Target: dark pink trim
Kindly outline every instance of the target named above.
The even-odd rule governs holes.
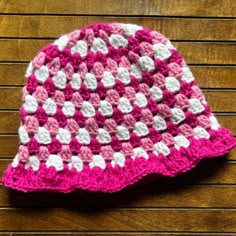
[[[118,191],[129,185],[133,184],[143,177],[149,174],[154,173],[166,176],[173,177],[194,168],[200,160],[220,156],[225,154],[236,145],[236,140],[228,130],[224,128],[220,128],[218,131],[212,130],[208,130],[211,135],[211,139],[190,139],[191,144],[189,148],[182,148],[179,150],[172,148],[171,153],[168,158],[162,155],[158,155],[150,154],[148,160],[142,158],[138,158],[134,160],[127,158],[124,169],[118,166],[114,168],[109,164],[107,164],[107,168],[103,170],[98,167],[90,169],[88,165],[84,167],[83,171],[79,173],[74,169],[69,170],[66,164],[63,171],[58,171],[53,167],[47,168],[44,162],[42,163],[38,172],[34,172],[31,167],[25,171],[24,164],[20,163],[15,169],[10,164],[2,179],[2,183],[8,187],[26,192],[33,191],[40,191],[47,190],[65,192],[70,192],[76,189],[84,189],[92,191],[113,192]]]

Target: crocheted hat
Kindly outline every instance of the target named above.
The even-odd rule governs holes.
[[[27,82],[23,90],[23,103],[20,109],[21,121],[19,132],[19,147],[18,152],[13,161],[5,172],[2,181],[5,186],[24,191],[33,191],[48,190],[68,192],[78,189],[84,189],[92,191],[114,192],[132,184],[148,174],[155,173],[160,175],[173,177],[194,167],[200,160],[225,154],[236,145],[236,141],[230,131],[220,125],[210,109],[201,90],[197,85],[191,72],[184,60],[166,37],[158,32],[132,24],[110,23],[102,23],[90,25],[80,30],[76,30],[59,38],[55,42],[44,47],[30,63],[26,73]]]

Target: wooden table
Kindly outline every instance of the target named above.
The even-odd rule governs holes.
[[[170,38],[192,69],[198,83],[203,90],[209,103],[222,125],[230,129],[236,134],[236,38],[236,0],[230,0],[106,0],[0,0],[0,141],[0,175],[16,153],[18,140],[17,131],[19,124],[19,118],[18,109],[21,103],[21,89],[25,82],[24,73],[27,64],[41,47],[60,35],[94,22],[114,21],[136,23],[159,31]],[[77,235],[180,235],[236,235],[236,150],[225,157],[203,162],[195,169],[174,179],[162,179],[158,181],[128,189],[111,195],[105,194],[72,193],[67,195],[52,193],[33,193],[27,194],[7,189],[0,185],[0,235],[38,235],[66,235],[70,233]]]

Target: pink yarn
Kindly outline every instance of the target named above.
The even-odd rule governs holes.
[[[46,89],[44,87],[40,86],[38,86],[33,94],[33,95],[36,99],[38,103],[40,103],[44,104],[46,101],[48,97],[48,93]],[[56,92],[58,92],[57,90]]]
[[[201,160],[226,154],[236,145],[236,141],[229,130],[221,126],[212,112],[185,61],[165,36],[156,31],[132,24],[110,23],[96,23],[62,36],[53,43],[46,46],[34,57],[27,70],[26,84],[22,90],[22,105],[20,109],[19,146],[17,154],[12,162],[4,173],[2,180],[3,185],[26,192],[47,190],[63,192],[70,192],[78,188],[92,191],[113,192],[118,191],[136,182],[145,176],[151,174],[173,177],[194,168]]]
[[[33,60],[32,63],[35,68],[38,69],[43,65],[44,65],[45,61],[45,53],[43,52],[39,52],[38,56],[37,54],[36,56]]]

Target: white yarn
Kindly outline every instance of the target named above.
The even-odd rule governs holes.
[[[25,128],[26,127],[22,126],[18,129],[19,140],[20,138],[21,143],[26,144],[28,143],[30,139],[28,133]]]
[[[176,78],[172,77],[166,77],[166,81],[165,86],[166,84],[166,89],[171,92],[174,93],[180,90],[180,84],[178,80]]]
[[[195,80],[194,79],[194,78],[192,73],[188,67],[182,67],[183,74],[182,75],[181,80],[185,81],[185,82],[189,83]]]
[[[66,83],[67,81],[65,73],[62,71],[58,71],[56,76],[52,77],[52,79],[56,87],[60,89],[64,89],[66,87]]]
[[[121,81],[126,85],[130,83],[130,77],[129,72],[126,68],[120,67],[119,69],[118,67],[117,74],[117,78]]]
[[[142,137],[148,135],[149,133],[148,127],[143,122],[139,121],[137,122],[136,122],[134,131],[132,131],[138,135],[138,136]]]
[[[81,111],[84,115],[84,116],[88,118],[91,117],[95,116],[95,109],[91,103],[87,101],[83,101],[83,102],[82,106]]]
[[[71,161],[68,165],[68,167],[71,171],[72,168],[74,168],[79,172],[81,172],[83,169],[83,161],[77,156],[73,155],[71,159]]]
[[[157,142],[159,143],[154,144],[154,151],[155,149],[154,153],[161,154],[165,155],[163,156],[168,156],[170,154],[170,150],[167,145],[162,142]]]
[[[118,152],[115,152],[113,156],[113,160],[111,162],[112,167],[115,167],[115,165],[119,165],[120,167],[124,167],[125,165],[125,157],[122,153]]]
[[[155,101],[159,101],[163,98],[163,94],[161,89],[156,86],[153,86],[150,88],[151,96]]]
[[[113,75],[112,76],[111,72],[107,71],[104,71],[104,73],[103,77],[101,81],[106,88],[112,88],[115,84],[115,79]]]
[[[118,34],[112,34],[109,38],[109,40],[110,44],[116,48],[122,47],[126,47],[128,43],[127,39],[126,39],[122,36]]]
[[[90,143],[90,136],[88,132],[85,128],[80,128],[76,137],[78,139],[79,143],[83,144],[87,144],[86,145]]]
[[[141,69],[138,65],[134,64],[131,65],[131,70],[130,74],[136,78],[140,81],[141,81],[142,77],[142,73]]]
[[[58,45],[58,49],[61,51],[65,48],[66,48],[69,41],[69,40],[68,36],[64,35],[62,36],[56,40],[54,42],[55,45]]]
[[[174,124],[178,124],[182,122],[186,118],[184,113],[181,109],[177,108],[173,108],[172,110],[171,108],[172,116],[170,119]]]
[[[189,105],[190,103],[188,110],[195,114],[198,114],[204,111],[204,107],[199,100],[195,98],[191,98],[190,100],[189,98]]]
[[[30,76],[33,72],[33,68],[34,69],[32,61],[28,64],[25,75],[26,78]]]
[[[155,70],[154,62],[150,57],[146,56],[143,56],[139,58],[139,62],[142,70],[145,71],[151,72]]]
[[[98,155],[94,155],[93,158],[92,162],[89,163],[90,168],[97,167],[99,167],[104,170],[106,168],[106,164],[104,158],[103,160],[102,156]]]
[[[88,48],[87,44],[84,40],[80,40],[71,48],[71,52],[72,54],[77,53],[79,53],[82,58],[85,58],[87,54]]]
[[[57,107],[57,106],[53,99],[49,98],[47,98],[46,102],[43,104],[43,108],[48,115],[54,115],[56,113]]]
[[[91,73],[87,73],[85,76],[84,82],[88,89],[93,90],[95,90],[97,87],[97,81],[96,77],[92,74]]]
[[[46,128],[42,127],[39,127],[37,133],[36,132],[35,137],[40,144],[47,144],[51,143],[51,137],[49,132]]]
[[[27,168],[32,167],[33,171],[38,171],[38,170],[40,166],[40,162],[38,158],[34,155],[29,157],[29,161],[26,163],[24,167],[26,168],[24,169],[29,169]]]
[[[117,129],[117,133],[116,135],[119,140],[124,141],[129,140],[130,138],[129,131],[126,127],[122,126],[118,126]]]
[[[135,149],[134,147],[134,156],[133,154],[132,159],[134,159],[140,157],[144,157],[146,159],[150,158],[149,157],[146,151],[140,147],[136,147]]]
[[[174,137],[175,145],[174,145],[176,149],[180,149],[180,147],[185,147],[185,148],[189,147],[190,143],[188,139],[184,136],[183,135],[179,135]]]
[[[196,127],[193,129],[194,133],[194,137],[198,139],[201,138],[205,138],[209,139],[210,137],[210,135],[204,128],[200,127]]]
[[[220,125],[214,115],[211,115],[209,118],[209,119],[211,122],[211,129],[216,130],[218,130],[220,126]]]
[[[79,74],[78,73],[74,73],[72,76],[72,81],[71,79],[70,83],[73,89],[78,90],[80,89],[81,85],[81,79]]]
[[[107,101],[106,100],[102,100],[100,104],[99,111],[105,116],[111,116],[113,113],[113,108],[111,104]]]
[[[103,144],[107,144],[111,142],[111,138],[109,133],[104,129],[103,128],[99,128],[98,130],[98,134],[96,138],[97,138],[99,142]]]
[[[17,153],[13,160],[11,164],[12,167],[15,168],[18,166],[19,162],[19,154]]]
[[[130,101],[126,98],[122,97],[119,99],[118,110],[119,108],[122,112],[123,113],[128,113],[132,111],[133,109],[132,104],[131,106]]]
[[[139,107],[144,108],[147,106],[148,102],[144,94],[140,93],[136,93],[136,97],[134,103],[139,106]]]
[[[167,39],[166,44],[165,45],[170,49],[176,49],[172,44],[170,41],[170,40]]]
[[[39,68],[41,69],[36,69],[34,73],[36,77],[36,78],[40,83],[44,83],[45,81],[49,76],[49,72],[47,66],[44,65]]]
[[[169,50],[167,46],[161,43],[158,43],[153,45],[154,55],[155,59],[166,60],[171,56],[171,52]]]
[[[94,38],[93,45],[92,44],[91,50],[95,52],[100,51],[104,54],[106,55],[108,53],[108,49],[106,43],[100,38]]]
[[[133,36],[136,32],[137,31],[143,29],[139,26],[134,24],[121,24],[121,25],[124,30],[126,35],[129,36]]]
[[[63,161],[60,156],[51,154],[46,162],[46,165],[48,168],[52,166],[55,167],[56,170],[59,171],[63,170]]]
[[[28,95],[25,96],[23,106],[26,112],[28,113],[32,113],[36,112],[37,108],[38,108],[38,104],[36,100],[33,96],[28,94]]]
[[[153,125],[155,129],[159,130],[157,131],[165,130],[167,127],[165,120],[161,117],[159,116],[154,116],[154,125]]]
[[[71,134],[68,130],[63,128],[59,128],[58,133],[56,137],[62,144],[69,144],[71,140]]]
[[[75,107],[73,103],[69,101],[66,101],[64,104],[63,108],[62,109],[63,113],[68,117],[72,117],[74,115],[75,111]]]

